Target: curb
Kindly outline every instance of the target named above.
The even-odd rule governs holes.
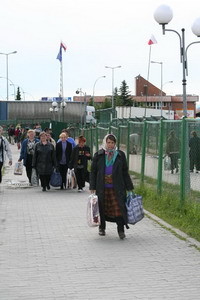
[[[189,242],[189,246],[192,246],[196,248],[200,251],[200,242],[193,238],[192,238],[185,233],[169,224],[155,215],[146,210],[144,210],[146,216],[148,217],[166,229],[174,234],[178,237],[185,240],[188,244]]]

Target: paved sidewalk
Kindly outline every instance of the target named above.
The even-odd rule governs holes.
[[[0,189],[0,300],[69,300],[89,299],[101,300],[166,299],[195,300],[200,298],[200,252],[188,242],[180,239],[154,221],[146,217],[140,222],[126,231],[126,240],[119,240],[116,230],[116,224],[107,223],[107,234],[104,238],[97,235],[98,229],[88,227],[86,220],[86,208],[89,192],[79,193],[75,190],[60,190],[52,189],[46,192],[42,192],[40,187],[35,188],[29,187],[25,172],[22,176],[13,176],[13,167],[7,167]],[[12,146],[14,162],[17,161],[19,153],[16,146]]]

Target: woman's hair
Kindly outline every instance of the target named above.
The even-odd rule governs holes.
[[[41,135],[46,135],[46,133],[47,132],[44,131],[40,132],[39,137],[43,136]]]
[[[192,131],[192,135],[195,137],[197,137],[197,135],[196,131]]]
[[[65,132],[62,132],[59,136],[59,138],[66,137],[67,139],[67,136]]]
[[[85,143],[86,142],[86,138],[85,137],[81,135],[82,136],[79,136],[78,140],[79,144],[80,142],[84,142]]]
[[[116,137],[112,134],[108,134],[106,138],[106,143],[108,139],[109,139],[115,143],[116,143]]]
[[[35,133],[35,130],[34,129],[30,129],[26,132],[28,133],[32,133],[31,132]]]

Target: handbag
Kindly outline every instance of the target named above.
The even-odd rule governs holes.
[[[15,164],[14,171],[14,175],[22,175],[23,171],[23,163],[21,162],[16,162]]]
[[[61,172],[53,171],[53,173],[51,175],[50,181],[50,185],[54,187],[60,187],[62,184],[62,177],[60,173]]]
[[[127,213],[128,224],[135,224],[144,218],[144,212],[142,202],[142,196],[134,194],[135,193],[130,193],[127,195],[127,199],[125,205],[126,205]]]
[[[98,196],[94,194],[91,194],[88,199],[87,208],[87,222],[90,227],[100,226],[100,217],[98,201]]]

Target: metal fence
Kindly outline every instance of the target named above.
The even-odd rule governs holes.
[[[56,141],[63,128],[69,128],[72,137],[76,139],[80,135],[85,135],[89,147],[90,145],[92,156],[100,148],[105,135],[112,132],[117,138],[117,147],[125,152],[127,159],[129,170],[137,173],[141,183],[144,183],[147,177],[154,179],[156,189],[159,194],[163,194],[167,185],[173,190],[173,189],[179,194],[181,203],[190,198],[191,191],[200,191],[200,120],[191,119],[147,121],[148,120],[138,121],[131,119],[115,119],[110,122],[106,122],[100,123],[95,127],[91,125],[85,128],[79,124],[52,121],[49,123],[45,122],[41,122],[42,128],[51,126]],[[198,192],[195,197],[199,197]],[[11,124],[14,122],[8,122]]]
[[[107,133],[113,133],[117,138],[117,146],[126,153],[129,169],[139,175],[141,183],[145,181],[146,176],[154,179],[157,192],[161,195],[165,190],[165,185],[169,184],[170,188],[176,187],[176,193],[179,193],[181,204],[190,197],[190,191],[200,191],[200,137],[200,121],[187,119],[177,120],[169,120],[149,121],[135,122],[130,119],[122,120],[117,119],[111,122],[98,125],[96,128],[88,128],[83,130],[93,154],[99,149],[104,137]],[[197,197],[199,196],[197,192]]]

